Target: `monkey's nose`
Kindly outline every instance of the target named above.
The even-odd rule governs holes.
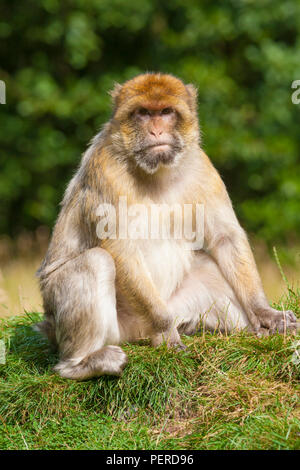
[[[154,136],[156,138],[160,137],[162,135],[163,131],[158,129],[152,129],[148,132],[150,132],[150,135]]]

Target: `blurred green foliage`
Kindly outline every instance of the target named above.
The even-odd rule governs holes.
[[[300,106],[291,102],[293,80],[300,79],[300,0],[214,0],[90,0],[26,0],[2,0],[0,6],[0,78],[6,82],[7,91],[6,104],[0,106],[1,171],[0,176],[0,231],[14,235],[24,228],[31,230],[42,224],[53,226],[64,189],[90,139],[110,116],[110,101],[107,91],[112,88],[114,81],[123,81],[143,71],[161,71],[175,74],[187,82],[193,82],[199,88],[199,111],[204,147],[224,179],[242,223],[246,228],[270,242],[296,237],[300,227],[300,139],[299,134]]]

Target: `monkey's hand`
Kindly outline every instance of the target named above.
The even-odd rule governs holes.
[[[258,322],[254,329],[257,335],[270,335],[272,334],[290,332],[295,333],[300,327],[300,322],[297,323],[297,319],[294,313],[290,310],[284,311],[280,311],[269,307],[263,308],[258,308],[255,312]]]
[[[154,334],[151,336],[151,343],[153,347],[157,347],[161,344],[166,343],[167,347],[171,349],[172,348],[179,350],[183,350],[187,348],[186,347],[182,342],[180,338],[180,336],[177,330],[177,328],[173,327],[173,328],[168,330],[168,331],[163,332]]]

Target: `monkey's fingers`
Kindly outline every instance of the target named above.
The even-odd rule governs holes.
[[[152,346],[156,347],[164,343],[166,343],[168,349],[184,350],[186,347],[182,342],[179,334],[176,328],[174,328],[170,331],[166,332],[157,334],[152,336],[151,339]]]

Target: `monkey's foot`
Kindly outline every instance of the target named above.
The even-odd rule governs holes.
[[[127,357],[124,351],[118,346],[109,345],[102,348],[89,355],[78,363],[73,359],[71,359],[59,362],[54,368],[62,377],[77,380],[83,380],[104,375],[120,376],[128,361]]]
[[[259,311],[257,316],[260,323],[260,327],[256,329],[256,333],[260,336],[272,335],[278,333],[282,334],[287,332],[296,333],[300,328],[300,324],[293,312],[289,310],[283,311],[276,310],[270,307],[271,308],[264,308]]]

